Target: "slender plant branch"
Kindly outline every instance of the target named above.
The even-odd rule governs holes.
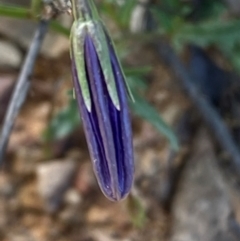
[[[32,74],[35,62],[44,38],[47,32],[49,23],[47,20],[41,20],[36,31],[32,42],[22,68],[10,102],[4,121],[0,138],[0,165],[3,161],[10,134],[14,124],[16,118],[26,98],[30,85],[30,78]]]
[[[214,107],[209,103],[204,96],[200,93],[192,80],[193,78],[169,45],[163,42],[156,45],[158,51],[161,57],[168,63],[175,73],[179,78],[183,87],[188,95],[191,99],[198,110],[209,127],[213,132],[217,140],[224,150],[228,152],[232,158],[232,164],[239,176],[240,174],[240,152],[228,128],[223,120]]]

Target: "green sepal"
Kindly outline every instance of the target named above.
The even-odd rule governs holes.
[[[115,53],[115,55],[119,64],[119,67],[124,80],[125,85],[127,89],[127,93],[128,93],[130,99],[134,102],[135,102],[134,96],[129,85],[126,80],[127,79],[123,70],[121,63],[117,54],[116,48],[114,43],[111,38],[110,35],[102,22],[101,21],[102,27],[103,29],[108,42],[112,46]]]
[[[95,46],[103,73],[105,82],[106,82],[108,92],[113,103],[115,107],[119,110],[120,110],[120,103],[119,99],[116,85],[112,67],[111,62],[109,49],[107,40],[103,26],[100,21],[95,21],[93,25],[89,30],[90,30],[89,34],[91,35],[93,42]]]
[[[95,20],[100,20],[100,18],[96,7],[92,0],[83,0],[86,1],[91,12],[92,19]]]
[[[73,34],[73,50],[77,67],[79,77],[80,81],[80,85],[86,92],[84,98],[85,104],[87,105],[91,104],[90,96],[88,87],[86,79],[86,75],[84,67],[84,55],[83,45],[84,39],[80,37],[85,35],[85,34],[89,34],[92,40],[96,50],[100,63],[102,69],[108,92],[113,103],[116,108],[120,111],[120,103],[119,99],[113,71],[111,63],[109,48],[108,41],[109,37],[106,36],[106,31],[103,25],[100,20],[97,10],[92,0],[72,0],[73,13],[75,21],[74,25],[78,25],[76,27],[72,27],[76,30]],[[84,29],[85,33],[84,35],[81,33]]]
[[[88,111],[91,112],[91,100],[89,87],[86,75],[84,53],[84,40],[87,33],[86,29],[87,27],[85,23],[82,23],[76,20],[73,24],[71,31],[71,37],[70,35],[71,43],[70,53],[72,60],[73,61],[74,61],[77,71],[77,75],[78,79],[81,89],[84,101],[85,104]]]
[[[93,2],[92,0],[72,0],[71,3],[72,1],[73,16],[75,20],[86,21],[99,20],[100,18],[97,11],[96,7]]]

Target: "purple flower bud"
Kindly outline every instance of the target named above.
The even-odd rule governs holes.
[[[100,187],[105,196],[114,201],[122,200],[130,191],[132,185],[134,172],[134,163],[132,139],[132,134],[128,104],[126,87],[123,73],[110,39],[105,32],[109,56],[107,56],[110,61],[119,102],[119,106],[114,105],[113,101],[109,93],[106,80],[97,49],[91,35],[86,32],[81,40],[83,43],[83,54],[85,74],[90,98],[91,108],[87,108],[86,103],[84,99],[83,90],[81,86],[78,71],[74,48],[72,46],[72,69],[75,92],[86,137],[95,174]]]

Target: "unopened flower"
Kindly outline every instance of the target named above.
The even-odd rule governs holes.
[[[73,79],[75,93],[78,103],[94,171],[100,187],[104,194],[110,199],[115,201],[124,198],[130,191],[133,180],[134,166],[132,140],[132,133],[128,105],[125,79],[112,42],[105,28],[99,18],[96,9],[91,0],[72,0],[72,5],[74,20],[71,32],[71,52]]]

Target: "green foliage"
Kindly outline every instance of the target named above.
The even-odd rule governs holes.
[[[157,6],[152,8],[152,13],[157,24],[157,32],[161,33],[165,38],[167,37],[171,41],[173,46],[178,52],[182,50],[184,46],[191,44],[199,46],[203,48],[212,47],[218,48],[227,58],[235,69],[239,72],[240,66],[240,19],[229,14],[226,5],[224,5],[223,1],[217,0],[210,1],[206,0],[198,1],[202,3],[194,6],[194,3],[190,1],[182,1],[173,0],[169,1],[162,1]]]
[[[43,4],[41,0],[32,0],[31,3],[31,10],[33,14],[37,16],[40,15],[42,7]]]
[[[51,29],[58,33],[67,36],[65,37],[69,37],[70,35],[70,29],[67,28],[61,25],[58,21],[54,20],[52,20],[50,24]]]
[[[60,139],[66,136],[70,133],[73,132],[80,123],[80,121],[78,109],[76,101],[73,98],[69,97],[69,101],[65,108],[63,108],[60,112],[55,115],[44,134],[44,138],[49,141],[54,140]]]
[[[210,21],[202,22],[198,24],[186,24],[180,28],[178,32],[175,35],[173,40],[174,46],[178,49],[189,43],[195,44],[199,46],[204,47],[215,46],[225,54],[236,68],[238,70],[240,66],[239,63],[240,59],[239,55],[240,35],[240,19],[231,19],[226,21],[219,19],[219,21],[212,20]]]
[[[147,89],[147,84],[144,80],[142,74],[145,72],[140,72],[146,70],[150,69],[147,67],[143,68],[139,68],[139,72],[135,67],[134,71],[125,71],[126,73],[128,72],[135,73],[131,75],[128,75],[128,83],[131,89],[135,101],[134,102],[130,101],[130,106],[133,111],[133,113],[144,119],[150,123],[162,134],[167,138],[171,145],[174,150],[178,150],[179,146],[178,145],[178,141],[175,134],[162,118],[160,113],[145,99],[142,93]]]
[[[1,4],[0,2],[0,16],[5,16],[14,18],[27,19],[31,17],[31,11],[28,9],[24,9],[26,8],[18,7],[9,5]]]
[[[227,48],[232,48],[240,39],[240,32],[239,28],[240,24],[240,20],[234,20],[226,21],[221,20],[217,21],[213,21],[202,22],[198,24],[186,24],[178,31],[174,37],[174,41],[182,44],[193,43],[203,47],[206,47],[210,45],[217,45],[220,49],[223,46]]]
[[[137,93],[133,92],[135,102],[130,102],[130,105],[135,114],[136,114],[144,119],[150,123],[161,133],[168,139],[172,147],[176,150],[178,150],[178,141],[175,135],[171,129],[162,118],[158,111],[145,100],[142,96]]]
[[[121,1],[121,4],[116,4],[116,1],[114,0],[105,0],[107,1],[102,1],[100,7],[101,5],[101,12],[106,15],[110,17],[120,28],[125,28],[125,30],[128,26],[131,15],[132,12],[134,7],[136,6],[137,0],[125,0]]]
[[[141,198],[135,194],[131,193],[130,194],[127,200],[127,205],[126,205],[132,222],[135,227],[138,228],[142,228],[146,222],[147,221],[147,217],[146,210],[143,205],[142,202]]]
[[[120,21],[120,22],[122,25],[123,26],[128,26],[132,11],[136,4],[137,0],[125,0],[124,4],[121,6],[120,7],[120,11],[119,9],[118,14]]]

